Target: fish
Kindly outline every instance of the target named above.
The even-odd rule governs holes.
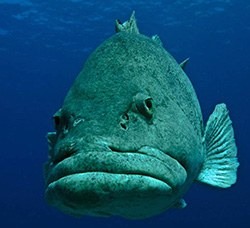
[[[158,35],[150,37],[144,35],[139,32],[134,11],[131,17],[123,23],[117,19],[115,25],[115,34],[106,40],[90,55],[66,96],[62,106],[53,116],[55,131],[47,133],[49,152],[48,159],[44,166],[45,186],[45,200],[52,206],[65,213],[76,217],[89,216],[96,216],[103,217],[118,216],[128,219],[143,219],[157,215],[174,208],[184,208],[187,204],[183,198],[185,194],[193,183],[198,182],[221,188],[228,188],[236,183],[238,166],[237,151],[232,123],[226,106],[223,102],[217,105],[205,124],[204,123],[198,98],[192,85],[183,68],[187,64],[188,58],[179,64],[170,53],[166,51]]]

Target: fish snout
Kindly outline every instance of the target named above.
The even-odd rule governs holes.
[[[126,214],[129,209],[134,208],[142,209],[148,206],[147,200],[152,200],[151,205],[160,205],[164,209],[171,206],[178,196],[178,192],[181,187],[186,181],[187,174],[185,170],[178,161],[165,153],[155,148],[144,146],[137,150],[124,150],[111,144],[104,140],[96,140],[94,144],[88,144],[79,141],[73,145],[60,143],[59,142],[57,151],[72,151],[72,147],[78,151],[63,159],[62,155],[54,157],[54,164],[48,172],[46,178],[47,183],[46,190],[46,199],[48,203],[72,214],[79,215],[89,213],[94,215],[113,214],[117,213],[115,208],[119,207],[123,210],[117,214]],[[66,149],[62,149],[64,144]],[[151,211],[151,207],[147,210]]]
[[[186,170],[177,160],[160,150],[148,146],[144,146],[139,149],[121,149],[102,139],[92,138],[92,143],[88,137],[84,140],[80,139],[77,140],[73,138],[57,142],[52,150],[50,161],[51,169],[47,179],[48,183],[55,181],[65,176],[66,177],[76,173],[101,172],[116,174],[139,175],[147,176],[163,182],[169,186],[169,193],[176,190],[185,183],[187,176]],[[53,139],[54,135],[49,133],[49,138]]]
[[[109,147],[107,142],[99,137],[88,136],[86,135],[79,138],[69,134],[67,137],[62,138],[55,132],[49,132],[47,135],[48,146],[49,154],[48,162],[46,163],[49,163],[51,167],[55,166],[66,159],[79,153],[84,153],[89,151],[94,152],[101,152],[110,151],[110,147]]]

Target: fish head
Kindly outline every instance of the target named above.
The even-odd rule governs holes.
[[[90,57],[66,96],[63,106],[54,115],[55,132],[48,133],[49,153],[49,159],[45,166],[46,191],[45,195],[48,203],[67,213],[77,216],[85,215],[104,216],[117,215],[129,218],[143,218],[157,214],[173,206],[190,184],[200,166],[196,164],[200,157],[193,154],[196,150],[200,149],[199,140],[192,127],[178,105],[168,95],[167,87],[163,85],[167,73],[166,68],[177,68],[177,71],[183,72],[178,64],[157,44],[145,36],[121,33],[115,35],[102,44]]]

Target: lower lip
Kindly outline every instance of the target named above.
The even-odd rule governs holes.
[[[115,174],[100,172],[86,172],[88,173],[74,174],[66,176],[48,185],[45,196],[47,201],[50,205],[74,211],[82,210],[82,211],[97,207],[101,207],[110,204],[111,201],[121,204],[128,203],[125,201],[131,201],[131,199],[138,200],[149,197],[151,198],[163,196],[167,196],[171,197],[172,189],[169,185],[162,181],[148,176],[133,174]]]
[[[135,175],[150,177],[160,181],[164,182],[168,185],[174,188],[184,183],[186,179],[186,172],[184,168],[174,159],[165,154],[164,160],[160,160],[154,157],[143,154],[127,152],[118,153],[110,152],[83,152],[70,157],[64,160],[56,165],[48,172],[47,181],[48,185],[52,184],[52,183],[71,176],[76,174],[76,177],[81,174],[92,173],[91,176],[94,177],[92,174],[95,173],[102,173],[118,175],[118,174]]]

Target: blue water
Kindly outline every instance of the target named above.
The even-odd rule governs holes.
[[[244,228],[250,227],[250,165],[250,148],[249,144],[250,126],[249,120],[250,111],[250,2],[245,0],[184,0],[170,1],[156,0],[152,1],[132,0],[123,1],[99,0],[86,1],[74,0],[55,0],[51,1],[27,0],[0,0],[0,117],[1,121],[0,182],[0,227],[107,227],[195,227],[237,227]],[[238,183],[229,189],[222,190],[195,183],[184,197],[188,205],[184,210],[172,210],[152,218],[140,221],[130,221],[120,218],[105,219],[89,217],[78,219],[63,214],[45,203],[44,196],[43,164],[47,158],[46,132],[53,130],[51,116],[60,106],[68,90],[89,54],[103,41],[114,33],[114,20],[118,18],[123,21],[129,18],[131,11],[135,10],[140,32],[147,35],[158,34],[169,52],[180,62],[187,57],[191,59],[186,69],[199,97],[205,121],[213,110],[216,103],[223,102],[227,103],[234,126],[239,155],[240,167],[238,173]]]

